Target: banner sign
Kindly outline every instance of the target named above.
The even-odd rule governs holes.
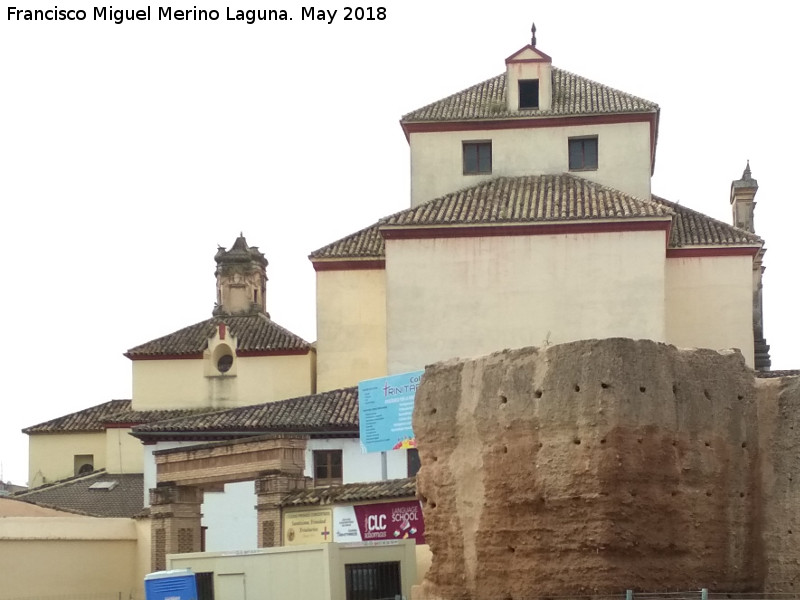
[[[314,544],[332,541],[332,522],[331,509],[324,510],[283,513],[284,545],[289,546],[293,545]]]
[[[358,386],[360,442],[363,453],[386,451],[396,449],[415,448],[416,444],[412,428],[412,417],[415,393],[423,373],[421,370],[403,374],[363,381]]]
[[[350,542],[367,542],[404,539],[414,539],[417,544],[425,544],[424,525],[420,501],[407,501],[351,506],[333,507],[334,529],[334,541],[343,543]]]

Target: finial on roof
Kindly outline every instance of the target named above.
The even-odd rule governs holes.
[[[746,167],[743,173],[742,178],[744,180],[749,180],[753,177],[751,177],[751,172],[749,163],[749,159],[748,158]]]
[[[536,47],[536,28],[535,23],[532,23],[531,32],[531,45],[532,47]]]

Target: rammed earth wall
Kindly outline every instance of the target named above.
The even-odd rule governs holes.
[[[500,352],[480,359],[441,363],[428,367],[417,395],[414,423],[422,464],[418,484],[433,561],[422,586],[415,590],[415,599],[504,599],[596,593],[619,593],[627,589],[652,591],[707,588],[726,591],[791,590],[798,571],[798,545],[790,529],[799,518],[790,476],[799,454],[793,407],[798,401],[798,379],[757,382],[738,351],[685,350],[645,340],[609,339]]]

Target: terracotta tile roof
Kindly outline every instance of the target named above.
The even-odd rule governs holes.
[[[373,225],[312,252],[309,257],[313,261],[372,258],[383,259],[386,252],[381,230],[403,227],[444,227],[535,224],[592,221],[647,220],[672,218],[672,224],[669,248],[681,248],[691,246],[759,246],[762,242],[759,237],[688,208],[656,196],[649,199],[641,199],[570,174],[494,178],[386,217]]]
[[[699,212],[678,204],[653,195],[652,201],[673,211],[674,215],[669,244],[669,248],[680,248],[690,246],[760,246],[763,242],[759,236],[712,218]]]
[[[45,507],[99,517],[132,517],[141,511],[144,505],[143,474],[108,474],[103,469],[90,474],[44,485],[22,493],[15,494],[13,498]],[[101,489],[90,489],[93,485]]]
[[[260,433],[283,432],[309,433],[313,432],[338,433],[357,433],[359,429],[357,387],[349,387],[301,397],[250,406],[233,408],[217,412],[150,423],[132,428],[132,433],[138,437],[166,436],[183,433],[189,433],[200,437],[205,434],[252,435]]]
[[[24,434],[47,433],[80,432],[103,432],[107,425],[126,425],[147,423],[160,420],[211,412],[211,408],[138,411],[131,409],[131,400],[111,400],[111,401],[23,429]]]
[[[34,433],[79,432],[103,431],[105,422],[114,415],[121,412],[131,410],[131,400],[112,400],[111,401],[73,413],[23,429],[22,432],[28,434]]]
[[[325,505],[341,503],[349,503],[370,500],[381,500],[395,498],[408,498],[416,496],[416,477],[409,478],[360,483],[354,483],[322,488],[314,488],[293,492],[282,501],[281,506],[287,506]]]
[[[385,226],[474,225],[521,224],[597,220],[612,220],[660,217],[669,218],[673,210],[573,175],[564,173],[559,175],[542,175],[494,178],[432,200],[382,219],[381,224]]]
[[[657,104],[560,69],[552,67],[553,102],[551,111],[534,109],[509,112],[506,108],[506,74],[502,74],[467,88],[450,96],[408,113],[402,117],[401,123],[440,121],[458,121],[484,119],[511,119],[620,113],[658,112],[659,108]]]
[[[200,354],[206,349],[208,340],[214,333],[216,327],[221,323],[225,323],[231,332],[237,339],[237,350],[262,352],[275,351],[307,351],[311,348],[309,343],[276,323],[263,313],[240,316],[219,316],[189,326],[162,337],[150,341],[130,349],[125,355],[131,359],[161,356],[175,356]]]

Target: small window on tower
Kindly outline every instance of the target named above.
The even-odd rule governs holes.
[[[592,137],[570,138],[568,141],[569,165],[569,170],[598,170],[598,138],[594,136]]]
[[[471,141],[462,143],[463,151],[463,174],[487,174],[492,172],[492,145],[491,141]]]
[[[533,80],[521,80],[518,82],[519,88],[519,109],[539,109],[539,82],[538,78]]]

